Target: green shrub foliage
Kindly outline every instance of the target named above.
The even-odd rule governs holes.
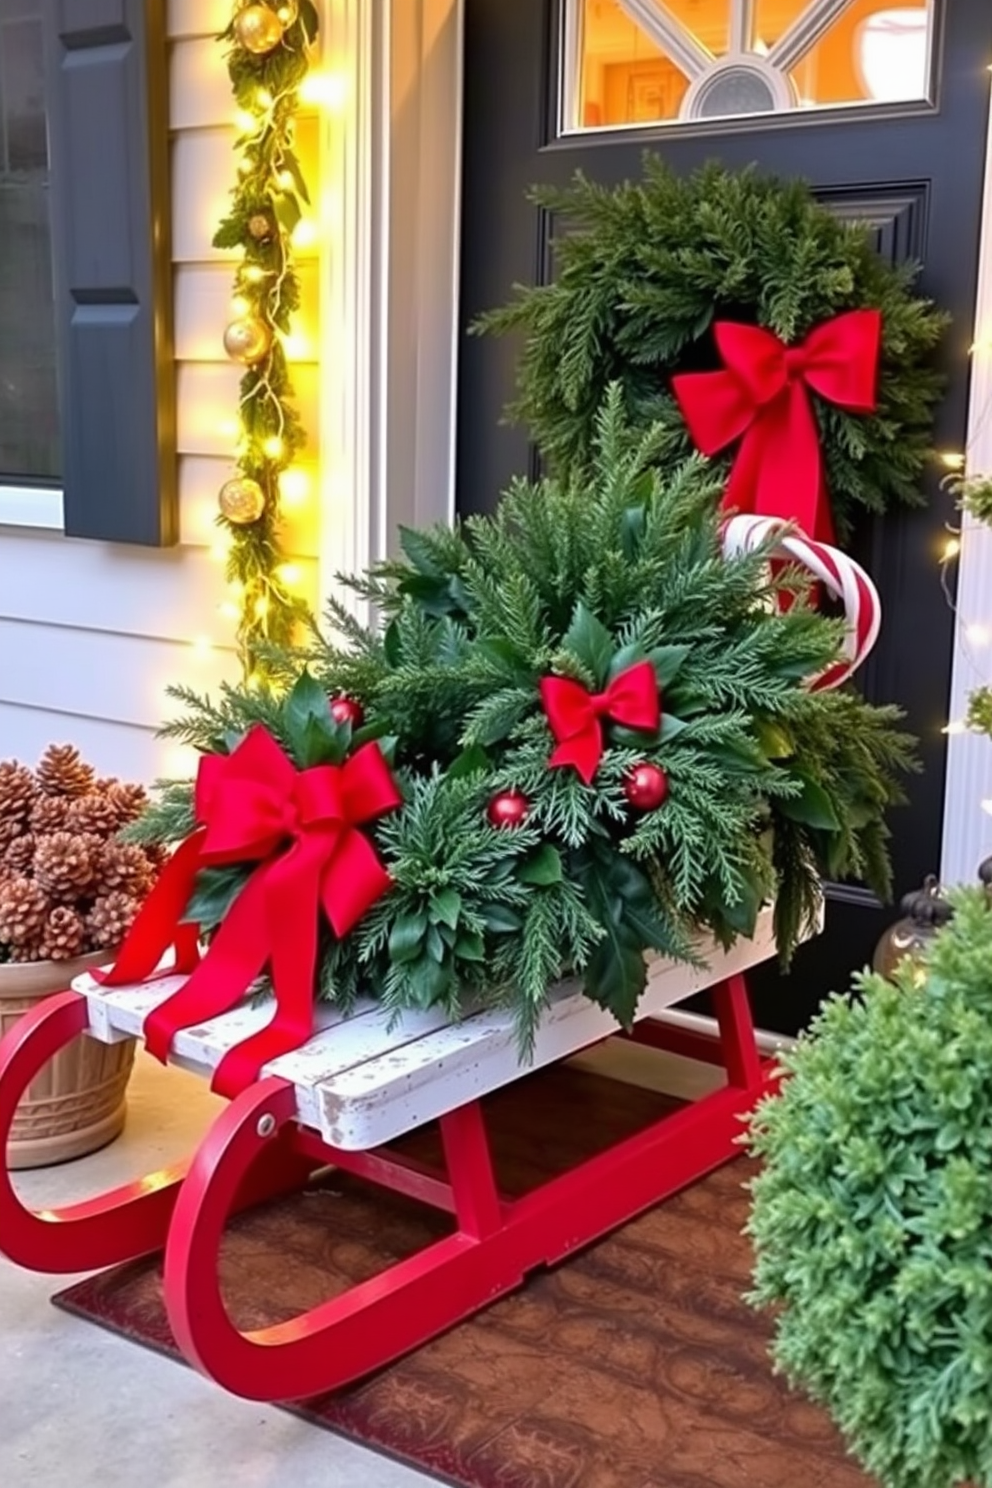
[[[858,981],[859,998],[835,997],[825,1006],[807,1036],[783,1059],[787,1078],[780,1094],[764,1102],[753,1120],[750,1145],[764,1166],[754,1183],[750,1230],[757,1252],[754,1301],[776,1307],[775,1359],[786,1375],[828,1408],[863,1464],[887,1488],[988,1488],[992,1483],[992,911],[982,890],[966,890],[956,898],[956,917],[934,942],[923,971],[905,961],[892,984],[872,975]]]
[[[713,473],[695,459],[665,479],[650,462],[651,441],[630,432],[615,387],[599,419],[594,470],[568,484],[514,485],[494,517],[403,535],[403,557],[352,583],[356,592],[374,603],[383,623],[365,629],[340,602],[330,607],[339,640],[269,658],[286,683],[281,694],[228,687],[215,702],[178,688],[185,715],[167,731],[205,751],[228,750],[254,721],[266,724],[300,766],[339,761],[360,741],[380,739],[403,790],[404,806],[372,829],[395,885],[346,939],[326,943],[320,982],[321,994],[346,1003],[367,990],[397,1008],[511,999],[526,1046],[552,980],[570,971],[581,975],[588,993],[628,1025],[645,983],[644,950],[692,961],[697,931],[708,930],[724,945],[752,932],[760,904],[775,897],[779,947],[786,958],[818,910],[820,873],[857,875],[887,893],[885,808],[899,797],[898,779],[911,753],[893,710],[871,707],[852,691],[811,692],[805,682],[837,656],[841,627],[798,602],[782,614],[773,599],[790,575],[771,576],[764,553],[727,561],[721,551]],[[654,735],[607,728],[604,761],[588,787],[572,769],[549,769],[553,742],[540,700],[539,679],[557,672],[596,690],[641,659],[654,665],[662,698],[662,725]],[[209,929],[219,921],[248,872],[237,868],[208,876],[189,913]],[[191,827],[189,787],[173,784],[141,827],[146,835],[175,838]],[[633,765],[653,763],[668,775],[669,799],[657,810],[638,812],[623,790]],[[495,794],[522,791],[530,813],[517,829],[491,826],[486,810]],[[328,698],[342,695],[360,702],[365,718],[358,731],[329,723]]]
[[[608,384],[620,381],[627,413],[639,429],[657,425],[656,459],[669,469],[691,451],[688,436],[670,389],[671,374],[720,366],[710,327],[718,318],[759,324],[791,344],[800,341],[817,325],[845,311],[871,307],[883,312],[883,341],[877,413],[853,415],[815,399],[836,530],[844,537],[859,507],[881,512],[894,501],[920,503],[922,470],[930,452],[932,416],[942,383],[931,362],[946,319],[912,291],[913,268],[894,267],[879,254],[873,228],[854,224],[818,203],[804,184],[709,166],[690,176],[678,177],[654,155],[645,154],[642,179],[607,190],[579,174],[570,188],[535,190],[534,200],[550,214],[554,229],[555,273],[550,285],[520,289],[513,304],[482,317],[476,329],[520,336],[519,393],[511,413],[524,422],[557,472],[587,470],[593,457],[597,413]],[[730,458],[716,462],[723,478]]]

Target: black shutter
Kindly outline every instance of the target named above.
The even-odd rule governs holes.
[[[178,536],[175,382],[172,336],[166,0],[45,0],[52,208],[62,419],[66,535],[157,546],[174,544]]]

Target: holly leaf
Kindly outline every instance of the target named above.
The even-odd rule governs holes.
[[[460,959],[477,963],[485,961],[485,948],[482,935],[475,931],[469,931],[459,936],[454,947],[454,953]]]
[[[182,923],[197,925],[209,930],[222,923],[246,884],[255,866],[232,865],[227,867],[203,869],[197,874],[192,895],[182,916]]]
[[[310,196],[298,157],[292,150],[283,150],[280,163],[281,169],[286,170],[292,178],[298,195],[305,203],[310,204]]]
[[[660,740],[667,743],[688,727],[686,722],[672,714],[663,713],[662,725],[660,733]]]
[[[395,922],[389,936],[388,948],[391,960],[400,964],[415,961],[420,955],[428,926],[426,913],[419,912],[400,915]]]
[[[489,765],[489,759],[485,749],[480,744],[473,744],[464,749],[453,761],[446,772],[448,777],[454,779],[460,778],[485,771]]]
[[[781,814],[796,822],[820,830],[831,832],[839,829],[840,823],[830,797],[824,789],[810,777],[794,771],[792,777],[801,781],[803,791],[798,797],[780,799],[778,803]]]
[[[753,726],[761,749],[766,758],[773,760],[788,758],[794,751],[793,740],[785,728],[777,722],[769,719],[754,719]]]
[[[571,624],[563,639],[563,646],[578,658],[596,677],[600,683],[606,680],[615,649],[613,637],[599,619],[580,601],[575,608]]]
[[[291,235],[302,219],[302,210],[296,196],[290,192],[273,193],[273,206],[276,217],[286,233]]]
[[[532,857],[522,864],[518,873],[518,878],[522,883],[538,887],[545,887],[563,882],[564,876],[561,855],[551,844],[543,844]]]
[[[482,917],[488,930],[496,934],[510,934],[518,932],[522,927],[522,919],[519,913],[512,908],[500,903],[490,903],[482,908]]]
[[[632,1027],[637,1005],[646,983],[647,971],[643,951],[665,940],[665,928],[660,922],[650,881],[635,864],[606,845],[596,850],[584,853],[577,864],[577,872],[590,909],[605,931],[586,968],[585,987],[587,995],[612,1013],[624,1029]]]
[[[461,897],[455,889],[445,888],[432,895],[430,908],[433,916],[439,921],[448,926],[453,930],[457,928],[462,905]]]
[[[627,1032],[633,1028],[637,1006],[647,981],[647,968],[642,951],[634,943],[617,932],[616,928],[607,926],[607,934],[594,951],[585,970],[584,989],[587,996],[612,1014]]]
[[[296,764],[303,769],[326,763],[340,763],[346,755],[351,737],[350,724],[338,725],[331,717],[328,701],[322,686],[305,670],[288,696],[283,707],[283,720],[289,742]]]
[[[428,957],[424,956],[412,962],[407,969],[405,978],[409,990],[410,1000],[413,1005],[423,1009],[429,1008],[446,996],[450,983],[451,976],[449,968]]]

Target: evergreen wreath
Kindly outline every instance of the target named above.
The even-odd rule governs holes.
[[[518,288],[514,303],[480,317],[475,332],[518,333],[522,338],[517,398],[509,412],[525,424],[554,472],[587,471],[594,454],[596,414],[608,384],[620,381],[628,414],[638,428],[657,426],[656,458],[669,469],[691,451],[686,425],[670,387],[673,375],[717,369],[721,364],[712,333],[715,322],[728,321],[763,327],[791,347],[836,316],[860,309],[881,312],[882,336],[875,412],[854,414],[821,398],[813,398],[834,525],[845,540],[860,507],[881,513],[894,501],[921,504],[921,476],[931,452],[932,414],[943,384],[931,361],[947,319],[913,291],[914,268],[891,266],[877,252],[871,227],[848,223],[819,204],[805,184],[710,166],[680,178],[655,155],[645,153],[642,180],[604,189],[579,173],[568,189],[536,189],[531,197],[554,222],[556,274],[550,285]],[[732,465],[732,450],[717,466],[723,476]]]
[[[951,895],[956,914],[918,961],[906,957],[889,982],[876,975],[858,978],[856,998],[836,996],[826,1004],[798,1046],[782,1058],[786,1078],[778,1095],[763,1102],[752,1119],[750,1147],[763,1166],[754,1182],[750,1231],[756,1254],[754,1304],[775,1308],[774,1358],[779,1369],[829,1410],[861,1464],[887,1488],[992,1488],[992,1144],[992,914],[986,893],[973,888]]]
[[[405,556],[351,582],[382,614],[381,628],[364,628],[340,601],[331,603],[328,617],[342,639],[268,657],[282,690],[227,685],[215,702],[177,686],[186,715],[164,730],[207,754],[228,754],[256,724],[264,726],[299,768],[341,763],[376,740],[399,786],[403,804],[364,828],[393,882],[351,932],[322,940],[317,993],[346,1006],[366,992],[395,1010],[440,1005],[455,1015],[482,1001],[512,1003],[526,1049],[552,983],[567,973],[581,975],[587,993],[629,1027],[645,982],[644,950],[696,964],[698,932],[708,931],[725,945],[752,933],[761,903],[775,899],[778,946],[786,959],[820,909],[820,874],[860,876],[883,896],[889,891],[884,810],[900,797],[899,777],[913,754],[893,709],[872,707],[852,691],[810,691],[804,682],[837,659],[843,628],[798,600],[782,613],[773,601],[783,586],[801,587],[795,572],[771,570],[764,551],[727,560],[722,551],[713,472],[695,458],[666,478],[649,460],[656,437],[630,431],[615,387],[600,414],[592,472],[569,483],[515,483],[494,516],[401,536]],[[608,726],[589,780],[573,767],[548,767],[555,746],[541,694],[551,677],[595,692],[633,673],[660,690],[660,716],[651,728]],[[255,865],[236,864],[202,872],[186,916],[209,935],[225,919]],[[138,829],[139,840],[175,841],[194,829],[191,786],[168,784]],[[662,792],[646,802],[631,786],[638,770]]]

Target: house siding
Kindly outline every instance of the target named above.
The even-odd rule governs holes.
[[[231,97],[222,48],[214,38],[230,16],[229,0],[173,0],[169,7],[171,172],[181,542],[173,549],[157,550],[76,540],[30,528],[0,527],[0,756],[34,760],[51,741],[72,741],[103,771],[146,781],[188,768],[189,758],[154,732],[170,711],[165,686],[176,681],[209,691],[237,674],[232,620],[219,612],[224,596],[223,564],[214,553],[216,492],[232,471],[240,371],[223,357],[222,332],[231,312],[232,258],[213,249],[210,240],[226,204],[234,169]],[[287,514],[286,554],[300,568],[309,600],[316,593],[318,537],[315,495],[300,512]],[[313,494],[318,482],[319,372],[315,361],[293,367],[299,407],[310,436],[306,454]],[[296,326],[316,355],[319,339],[317,257],[300,261],[305,306]],[[317,186],[317,120],[302,117],[297,143],[310,184]]]

